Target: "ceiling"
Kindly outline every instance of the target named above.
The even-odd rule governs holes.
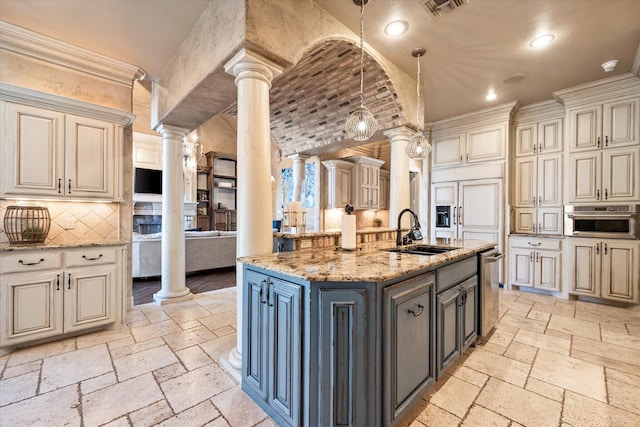
[[[365,40],[410,75],[416,76],[416,62],[410,51],[421,46],[428,51],[421,61],[427,121],[435,121],[515,100],[524,105],[551,98],[553,91],[616,74],[627,72],[640,66],[640,0],[471,0],[447,14],[434,19],[422,6],[420,0],[370,0],[365,9]],[[0,19],[57,39],[140,67],[152,77],[157,77],[208,4],[205,0],[0,0]],[[359,33],[359,8],[350,0],[314,0],[355,32]],[[403,19],[409,23],[409,31],[403,35],[393,38],[384,35],[383,28],[391,19]],[[529,40],[543,33],[553,33],[556,39],[545,49],[536,50],[529,47]],[[611,59],[619,59],[620,63],[614,72],[605,74],[599,64]],[[504,80],[517,74],[526,76],[519,82],[505,85]],[[496,92],[497,99],[488,103],[484,97],[490,88]]]

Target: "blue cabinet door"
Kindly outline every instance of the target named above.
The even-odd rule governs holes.
[[[244,321],[243,348],[243,382],[245,386],[250,388],[263,400],[267,400],[267,385],[268,377],[267,373],[268,339],[268,305],[266,301],[269,281],[269,276],[250,270],[245,270],[244,277],[244,288],[243,311],[245,315]]]
[[[460,284],[462,298],[464,303],[461,309],[462,314],[461,325],[463,329],[462,336],[463,341],[462,348],[463,353],[470,345],[475,343],[477,338],[478,324],[477,322],[478,318],[477,314],[478,312],[478,280],[477,276],[474,276]]]
[[[442,374],[461,354],[461,330],[460,323],[461,317],[459,313],[460,291],[460,287],[457,286],[442,293],[437,296],[437,327],[438,331],[437,336],[437,377],[440,378]]]
[[[268,299],[269,313],[269,382],[268,404],[285,420],[292,425],[299,425],[301,404],[301,371],[302,343],[301,286],[274,278],[270,278]]]

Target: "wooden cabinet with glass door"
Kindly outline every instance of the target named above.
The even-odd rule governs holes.
[[[216,152],[206,152],[207,161],[207,165],[211,170],[209,177],[209,183],[210,195],[209,200],[212,230],[229,231],[236,231],[236,202],[237,180],[237,166],[236,155],[232,154]]]

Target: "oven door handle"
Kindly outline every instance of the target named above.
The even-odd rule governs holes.
[[[583,215],[569,214],[565,214],[566,217],[570,219],[587,220],[600,220],[623,219],[632,219],[638,217],[638,214],[618,214],[604,215],[600,214],[596,215]]]

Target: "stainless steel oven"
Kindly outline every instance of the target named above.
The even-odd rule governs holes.
[[[640,239],[640,205],[624,205],[620,206],[565,206],[564,213],[564,234],[570,236],[603,238]]]

